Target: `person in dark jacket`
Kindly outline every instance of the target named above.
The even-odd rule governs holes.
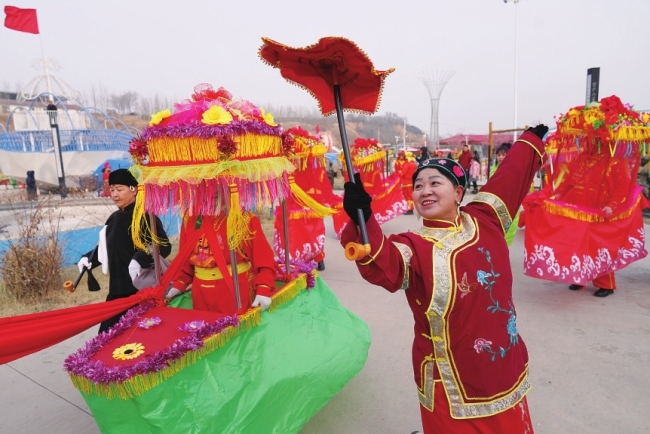
[[[137,289],[133,285],[130,268],[146,269],[153,266],[153,258],[149,253],[136,249],[133,242],[130,229],[133,217],[136,196],[138,192],[138,182],[127,169],[119,169],[110,173],[108,181],[110,188],[110,196],[119,209],[111,214],[101,232],[96,254],[89,261],[92,251],[83,255],[78,263],[80,273],[84,267],[91,269],[102,264],[102,270],[105,274],[109,274],[109,289],[106,301],[128,297],[136,293]],[[162,257],[167,257],[171,252],[171,246],[160,219],[156,218],[156,237],[160,241],[159,250]],[[120,320],[125,311],[101,323],[99,333],[106,331]],[[142,231],[144,244],[149,245],[153,242],[145,224]]]
[[[25,183],[26,183],[27,200],[30,201],[36,200],[37,194],[37,189],[36,182],[33,169],[26,172],[27,175]]]

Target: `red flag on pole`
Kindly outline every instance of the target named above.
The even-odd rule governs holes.
[[[5,27],[15,30],[35,34],[39,34],[39,30],[38,25],[36,9],[23,9],[12,6],[5,6],[4,11],[6,15],[4,23]]]

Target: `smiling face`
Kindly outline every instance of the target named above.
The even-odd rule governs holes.
[[[115,204],[118,208],[123,209],[134,202],[137,192],[137,188],[132,189],[128,186],[119,184],[110,185],[110,191],[111,197]]]
[[[413,200],[416,211],[425,219],[438,219],[442,220],[453,221],[458,214],[457,205],[462,199],[463,187],[454,185],[451,180],[442,174],[438,169],[432,168],[427,168],[420,171],[415,180],[413,187]]]
[[[499,164],[500,165],[502,163],[506,156],[506,152],[498,152],[496,155],[497,164]]]

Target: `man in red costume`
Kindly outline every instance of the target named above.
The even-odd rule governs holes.
[[[185,292],[191,283],[193,308],[228,314],[243,313],[250,307],[261,306],[264,311],[271,303],[271,296],[275,289],[275,262],[273,252],[263,233],[259,219],[251,212],[242,214],[248,220],[247,225],[248,236],[236,247],[236,268],[232,267],[230,250],[228,246],[227,221],[225,216],[216,216],[193,217],[184,222],[181,232],[181,250],[178,255],[188,258],[173,278],[166,295],[168,299]],[[237,305],[233,282],[231,278],[233,268],[237,270],[241,308],[237,310]]]

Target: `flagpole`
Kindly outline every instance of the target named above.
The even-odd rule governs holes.
[[[48,93],[49,93],[49,98],[50,102],[53,102],[52,89],[48,63],[47,59],[45,58],[43,46],[42,37],[40,33],[39,34],[39,39],[42,58],[45,73]]]

